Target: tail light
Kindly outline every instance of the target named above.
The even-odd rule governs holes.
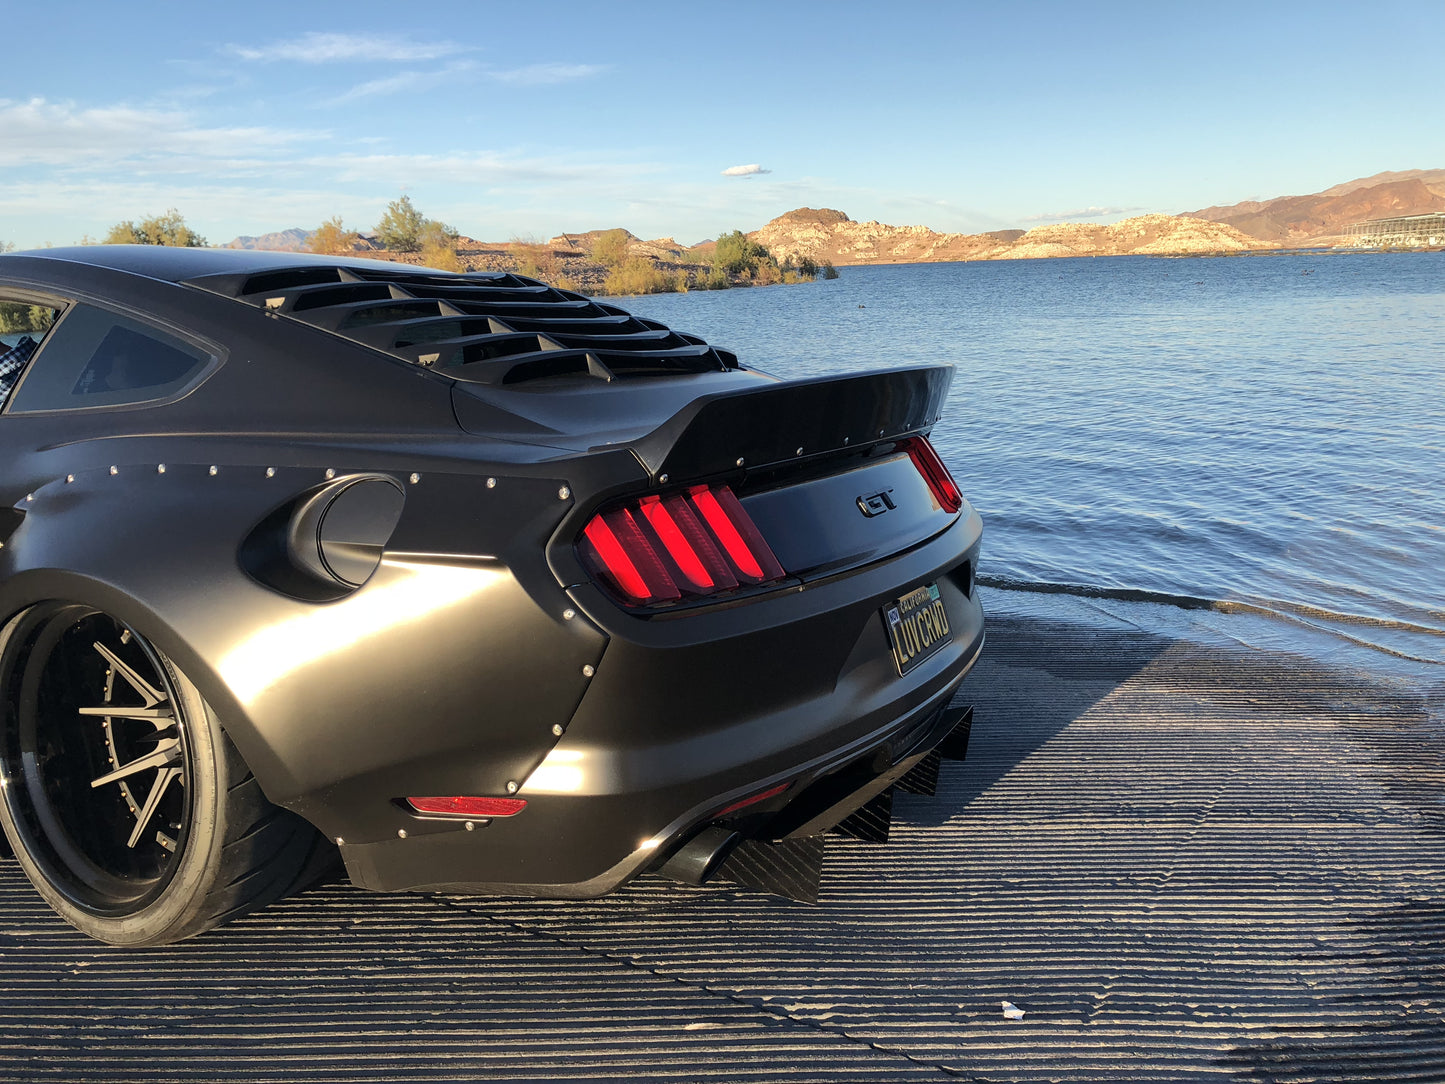
[[[650,495],[601,512],[588,523],[577,546],[584,568],[629,606],[674,602],[684,598],[709,597],[737,588],[773,582],[787,575],[734,493],[727,486],[698,486],[664,495]]]
[[[935,499],[947,513],[957,512],[963,505],[961,493],[951,475],[926,437],[910,437],[897,443],[897,450],[906,451],[916,468],[926,481]]]

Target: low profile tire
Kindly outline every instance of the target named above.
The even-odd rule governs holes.
[[[62,917],[87,935],[115,945],[142,947],[176,942],[276,900],[316,868],[316,856],[326,844],[306,821],[269,803],[199,692],[162,653],[124,623],[90,606],[52,601],[31,607],[0,628],[0,820],[21,866],[44,898]]]

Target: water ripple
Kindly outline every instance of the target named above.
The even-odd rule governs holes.
[[[1398,657],[1445,663],[1445,285],[1445,254],[1331,254],[1172,260],[1125,258],[846,268],[839,280],[795,287],[629,299],[626,306],[736,350],[748,363],[785,377],[894,365],[953,362],[958,375],[933,439],[986,522],[985,573],[1003,585],[1100,593],[1107,598],[1181,599],[1319,625]]]

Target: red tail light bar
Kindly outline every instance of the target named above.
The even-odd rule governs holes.
[[[647,605],[715,595],[744,586],[755,586],[784,578],[787,574],[737,498],[727,486],[698,486],[664,495],[650,495],[599,513],[587,524],[577,548],[584,568],[628,605]]]
[[[935,499],[946,513],[958,512],[963,503],[961,493],[950,473],[927,438],[922,436],[905,438],[896,445],[896,450],[906,451],[927,483]]]

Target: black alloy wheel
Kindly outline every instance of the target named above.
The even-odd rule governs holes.
[[[11,619],[0,632],[0,820],[27,875],[55,910],[80,930],[110,943],[140,946],[177,941],[283,895],[306,865],[317,836],[307,823],[267,803],[238,753],[195,688],[167,658],[132,628],[111,615],[82,604],[53,602],[34,606]],[[251,876],[219,884],[220,869],[239,859]]]

